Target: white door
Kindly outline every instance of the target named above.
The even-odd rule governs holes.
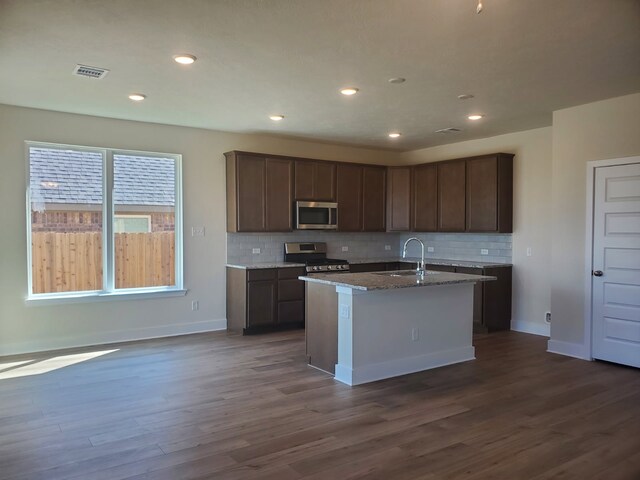
[[[640,163],[596,168],[594,198],[592,281],[592,357],[631,366],[640,367]]]

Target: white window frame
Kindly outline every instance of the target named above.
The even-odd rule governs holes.
[[[26,170],[26,209],[28,294],[25,300],[28,305],[49,305],[63,303],[70,303],[162,297],[184,296],[188,291],[184,288],[183,265],[183,217],[182,194],[182,155],[157,152],[125,150],[101,147],[92,147],[32,141],[25,141]],[[42,148],[66,150],[74,150],[101,153],[103,157],[103,203],[102,207],[103,229],[103,285],[101,290],[34,294],[32,280],[31,196],[30,187],[30,148]],[[174,286],[115,289],[115,256],[113,236],[114,201],[113,196],[114,187],[113,178],[113,155],[152,156],[174,159],[175,201],[174,205],[175,231],[175,275],[176,281]]]

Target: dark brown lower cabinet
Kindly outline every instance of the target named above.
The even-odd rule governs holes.
[[[305,321],[305,310],[304,283],[297,278],[305,274],[304,268],[252,269],[240,269],[227,267],[227,331],[246,334],[293,328],[303,328]]]
[[[482,268],[456,267],[456,273],[491,276],[497,277],[497,281],[480,282],[476,283],[474,289],[474,333],[487,333],[502,330],[510,330],[511,324],[512,284],[512,266],[504,267],[486,267]]]

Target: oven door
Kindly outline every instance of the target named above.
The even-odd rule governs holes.
[[[296,204],[296,229],[303,230],[337,230],[337,203],[325,202],[314,202],[298,201]]]

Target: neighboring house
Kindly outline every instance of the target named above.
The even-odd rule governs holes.
[[[30,160],[32,232],[79,232],[102,231],[102,194],[103,188],[102,157],[99,153],[43,148],[31,148]],[[175,173],[173,159],[127,155],[114,155],[114,229],[116,233],[151,232],[174,231],[175,182],[174,177]]]

